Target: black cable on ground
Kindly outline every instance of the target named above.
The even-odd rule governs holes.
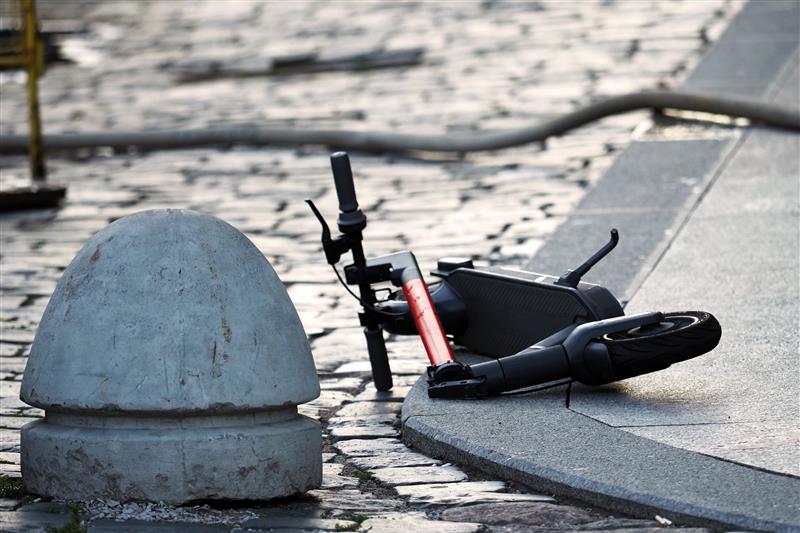
[[[465,152],[495,150],[543,141],[607,116],[643,109],[672,109],[724,115],[749,119],[752,123],[791,130],[800,131],[800,112],[765,103],[712,96],[655,91],[634,93],[608,98],[531,127],[484,133],[427,135],[345,130],[239,127],[160,131],[122,132],[100,132],[44,135],[45,148],[64,150],[107,147],[118,149],[137,148],[147,150],[171,149],[221,145],[282,146],[323,145],[335,148],[373,152],[403,152],[416,151],[439,152]],[[24,135],[0,135],[0,154],[21,153],[27,149],[28,138]]]

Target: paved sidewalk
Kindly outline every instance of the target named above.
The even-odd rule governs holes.
[[[762,530],[800,531],[798,452],[798,343],[798,312],[800,138],[797,134],[761,129],[746,130],[677,124],[668,119],[655,125],[627,150],[529,264],[530,269],[560,272],[593,249],[591,241],[602,242],[609,226],[621,227],[622,243],[586,280],[606,283],[629,302],[628,311],[702,309],[715,313],[723,327],[723,341],[714,352],[655,374],[596,389],[574,386],[570,408],[565,408],[563,390],[480,402],[434,402],[427,399],[421,382],[412,390],[403,407],[404,439],[420,448],[532,486],[634,513],[656,512],[691,523]],[[800,109],[798,78],[800,5],[793,2],[750,2],[687,81],[687,87],[712,92],[737,92]]]
[[[625,310],[632,313],[655,309],[702,309],[713,313],[723,326],[723,338],[714,353],[672,367],[658,374],[638,377],[605,394],[580,394],[575,397],[571,408],[603,422],[641,436],[678,447],[772,471],[800,476],[800,358],[800,248],[800,136],[794,133],[754,129],[735,150],[703,200]],[[800,110],[800,87],[796,62],[776,101]]]

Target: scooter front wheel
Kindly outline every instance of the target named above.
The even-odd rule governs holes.
[[[700,311],[666,313],[660,322],[635,328],[625,331],[608,334],[594,340],[605,345],[610,356],[616,381],[664,369],[674,363],[690,359],[710,351],[716,347],[721,337],[721,328],[715,317],[709,313]]]

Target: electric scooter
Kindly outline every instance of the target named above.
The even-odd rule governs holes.
[[[712,350],[720,341],[721,327],[713,315],[700,311],[669,313],[655,312],[626,316],[621,305],[607,288],[581,281],[583,276],[617,246],[619,233],[611,229],[611,240],[577,268],[559,276],[494,267],[476,268],[470,259],[443,258],[431,274],[439,280],[431,285],[426,284],[413,253],[405,251],[368,259],[363,250],[363,233],[368,221],[358,204],[348,154],[339,151],[330,157],[339,206],[337,225],[341,234],[334,239],[324,218],[311,200],[305,200],[322,226],[322,250],[342,285],[362,304],[358,316],[364,329],[375,387],[379,390],[391,390],[392,380],[383,332],[420,335],[430,363],[427,372],[430,398],[480,398],[545,384],[575,382],[596,386],[659,370]],[[448,339],[472,352],[494,358],[486,362],[469,365],[457,360]],[[378,301],[375,286],[388,282],[401,290],[389,289],[389,296]],[[344,267],[344,280],[335,265],[350,251],[353,262]],[[347,286],[358,286],[359,296]]]

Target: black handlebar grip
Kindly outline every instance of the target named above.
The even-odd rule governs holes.
[[[368,351],[371,365],[373,381],[375,386],[378,391],[387,391],[391,389],[393,385],[393,381],[384,339],[382,329],[379,327],[374,329],[364,328],[364,333],[366,338]]]
[[[349,157],[346,152],[337,152],[331,155],[331,166],[334,178],[340,211],[344,213],[349,213],[357,210],[358,206]]]

